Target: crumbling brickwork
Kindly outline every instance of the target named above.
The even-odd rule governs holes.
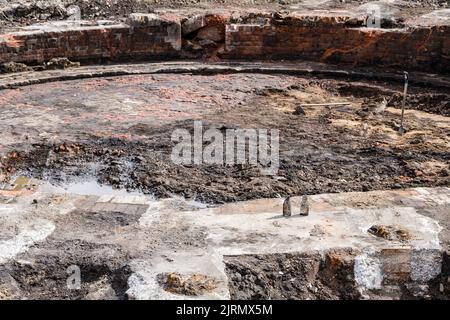
[[[226,46],[229,58],[250,59],[258,58],[271,59],[294,59],[320,61],[361,65],[371,65],[421,70],[432,70],[444,72],[449,70],[450,54],[450,26],[419,27],[400,29],[374,29],[365,27],[353,19],[331,20],[327,17],[322,20],[312,20],[308,17],[288,18],[290,19],[267,21],[263,24],[228,24],[226,30]]]
[[[317,61],[400,68],[410,70],[423,70],[447,73],[449,69],[450,51],[450,25],[419,26],[393,29],[378,29],[365,27],[364,19],[347,16],[309,16],[292,14],[284,16],[270,15],[239,19],[232,18],[225,15],[220,17],[220,24],[209,16],[201,17],[196,16],[189,19],[176,15],[132,14],[125,24],[82,26],[67,28],[51,28],[17,32],[0,36],[0,63],[12,61],[30,63],[47,61],[55,57],[65,57],[77,61],[97,59],[119,60],[124,59],[145,59],[181,57],[189,57],[194,58],[215,55],[223,59],[284,59]],[[183,38],[197,36],[201,40],[195,43]],[[189,48],[201,53],[196,55],[188,55]]]
[[[126,24],[99,26],[82,26],[59,30],[55,28],[32,31],[17,32],[0,36],[0,62],[7,62],[11,61],[20,62],[37,63],[49,60],[55,57],[67,57],[75,60],[104,59],[113,60],[127,58],[173,57],[177,55],[181,48],[181,29],[179,20],[162,16],[157,16],[152,14],[142,15],[132,15]]]

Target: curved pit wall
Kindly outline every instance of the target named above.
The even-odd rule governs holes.
[[[267,14],[250,14],[238,17],[227,14],[211,14],[186,17],[173,14],[136,14],[131,14],[125,23],[99,22],[67,22],[29,27],[19,31],[0,35],[0,63],[8,62],[41,63],[56,57],[66,57],[77,61],[157,59],[186,58],[215,58],[227,60],[266,59],[279,59],[302,60],[377,66],[443,73],[448,73],[450,57],[450,26],[426,24],[393,29],[377,28],[366,28],[365,17],[357,17],[350,15],[330,15],[293,13],[282,15],[277,13]]]

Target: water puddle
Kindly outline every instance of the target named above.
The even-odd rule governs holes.
[[[0,183],[0,190],[11,192],[19,192],[23,190],[35,190],[37,189],[42,192],[57,193],[66,193],[82,195],[88,195],[101,196],[105,195],[118,196],[146,196],[142,193],[137,191],[129,191],[125,189],[116,189],[108,185],[101,184],[92,178],[90,179],[69,182],[67,181],[59,183],[39,180],[23,176],[18,176],[5,183]]]
[[[137,191],[129,191],[125,189],[116,189],[108,185],[101,184],[95,180],[85,180],[83,181],[69,182],[65,182],[57,185],[46,182],[42,187],[45,191],[60,193],[66,193],[82,195],[86,195],[101,196],[105,195],[118,196],[146,196],[142,193]]]
[[[57,181],[39,180],[23,176],[16,176],[6,183],[0,184],[0,191],[5,191],[7,194],[12,193],[22,193],[22,191],[57,194],[70,194],[86,196],[112,196],[110,197],[118,196],[122,197],[133,196],[144,197],[155,204],[155,210],[159,211],[163,207],[171,208],[172,210],[191,211],[207,208],[208,205],[192,199],[186,199],[177,195],[173,195],[168,198],[157,200],[152,194],[145,194],[139,191],[130,191],[126,189],[116,189],[109,185],[99,183],[94,177],[86,177],[82,179],[74,181]]]

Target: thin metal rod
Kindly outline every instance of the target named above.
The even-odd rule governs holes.
[[[403,98],[401,116],[401,121],[399,131],[402,135],[405,132],[404,127],[404,115],[406,100],[408,84],[408,72],[405,71],[404,74],[405,83],[404,86]]]
[[[338,102],[336,103],[324,103],[308,104],[301,104],[302,107],[315,106],[328,106],[343,105],[347,105],[351,104],[348,102]]]

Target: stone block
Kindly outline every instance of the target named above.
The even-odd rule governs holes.
[[[187,35],[202,28],[206,26],[206,20],[204,15],[197,15],[190,17],[182,22],[182,33],[183,35]]]

